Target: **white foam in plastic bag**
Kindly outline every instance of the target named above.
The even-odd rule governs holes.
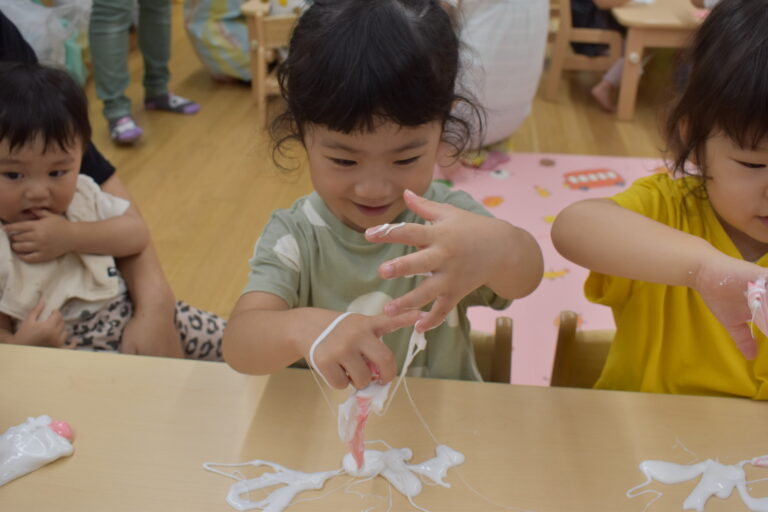
[[[53,422],[49,416],[43,415],[36,418],[28,418],[24,423],[9,428],[0,438],[0,486],[37,469],[61,457],[71,455],[74,451],[72,443],[64,436],[68,435],[71,439],[71,432],[68,425],[60,422]],[[62,433],[62,427],[67,431]]]

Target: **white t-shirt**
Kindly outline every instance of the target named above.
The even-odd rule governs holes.
[[[84,313],[96,311],[125,291],[125,285],[118,273],[113,256],[72,253],[67,253],[54,260],[40,263],[27,263],[19,259],[11,249],[8,236],[0,229],[0,311],[18,321],[23,320],[42,298],[46,301],[42,318],[46,318],[54,310],[60,310],[66,322],[78,321]],[[81,174],[78,178],[75,193],[65,215],[71,222],[90,222],[103,220],[125,214],[130,202],[103,192],[91,178]]]

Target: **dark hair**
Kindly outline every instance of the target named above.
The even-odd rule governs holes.
[[[305,127],[308,123],[321,125],[338,132],[372,131],[382,119],[404,126],[415,126],[434,121],[442,122],[443,139],[454,147],[457,155],[466,148],[472,135],[474,117],[478,132],[482,132],[483,119],[481,112],[470,99],[455,92],[459,65],[459,41],[453,21],[437,0],[315,0],[300,18],[292,34],[288,56],[277,72],[281,93],[287,104],[287,110],[272,123],[271,130],[277,152],[287,140],[303,141]],[[460,104],[463,115],[455,114],[454,107]]]
[[[701,170],[703,180],[708,176],[705,149],[707,140],[717,131],[721,131],[741,147],[755,149],[768,134],[768,0],[722,0],[710,13],[697,32],[684,60],[690,67],[689,80],[668,116],[666,130],[673,171],[682,174],[692,174],[685,169],[686,160],[693,157]]]
[[[0,139],[8,142],[11,151],[21,147],[39,137],[43,140],[43,151],[47,151],[51,144],[56,144],[63,150],[70,149],[80,142],[84,151],[91,136],[91,128],[88,115],[87,100],[82,88],[66,71],[30,63],[0,62]]]

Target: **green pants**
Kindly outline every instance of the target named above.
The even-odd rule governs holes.
[[[104,102],[103,113],[109,121],[131,114],[131,103],[125,93],[130,81],[128,66],[129,40],[129,30],[133,21],[133,0],[93,0],[93,4],[89,29],[89,41],[97,96]],[[143,82],[146,98],[168,93],[171,23],[171,0],[138,0],[138,40],[144,63],[144,75]]]

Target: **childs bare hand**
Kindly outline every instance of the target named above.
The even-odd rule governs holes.
[[[369,362],[379,370],[381,383],[390,382],[396,374],[396,362],[391,351],[381,340],[382,336],[403,327],[413,325],[418,318],[418,311],[412,311],[398,316],[388,316],[384,315],[372,316],[353,314],[343,319],[325,339],[315,349],[314,358],[316,366],[331,386],[338,389],[343,389],[351,382],[356,389],[363,389],[373,380]],[[310,362],[309,353],[313,340],[308,340],[301,349],[306,360]]]
[[[71,243],[70,222],[62,216],[43,210],[39,219],[30,221],[24,221],[8,224],[3,227],[10,239],[12,249],[22,261],[29,263],[36,263],[50,261],[70,251]]]
[[[366,231],[366,237],[370,242],[398,243],[417,247],[420,251],[383,263],[378,274],[383,278],[388,279],[430,273],[416,288],[385,306],[385,313],[392,315],[408,310],[420,308],[434,301],[431,311],[423,314],[415,327],[420,333],[439,325],[462,298],[489,281],[499,267],[499,251],[493,249],[500,238],[499,233],[510,227],[507,223],[446,204],[433,202],[406,191],[404,195],[407,206],[419,216],[432,223],[432,225],[408,224],[388,232],[371,228]]]
[[[57,310],[52,311],[46,320],[40,318],[44,308],[44,301],[40,300],[36,306],[19,325],[17,330],[13,337],[14,344],[33,346],[64,347],[66,343],[67,335],[63,319],[61,313]]]
[[[739,349],[747,359],[755,359],[757,352],[757,344],[747,323],[752,317],[745,295],[749,281],[755,281],[759,276],[768,274],[768,270],[752,263],[722,255],[705,262],[694,276],[694,287],[699,293],[710,310],[726,329]]]

